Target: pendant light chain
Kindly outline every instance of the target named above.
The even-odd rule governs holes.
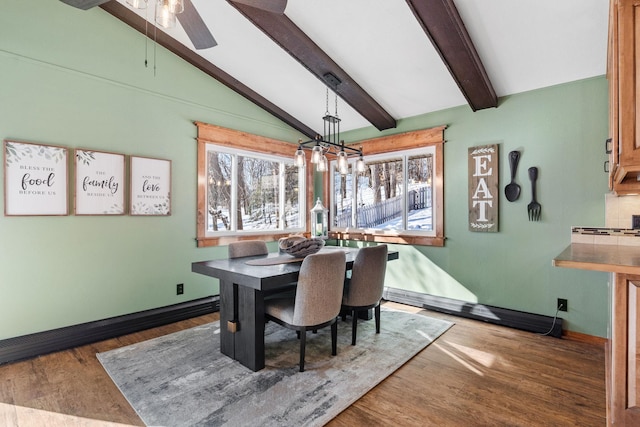
[[[329,102],[329,90],[327,86],[326,88],[326,110],[325,115],[330,115],[328,104]]]

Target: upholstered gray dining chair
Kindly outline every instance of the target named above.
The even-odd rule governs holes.
[[[352,345],[356,344],[358,312],[374,308],[375,314],[376,333],[380,333],[380,304],[383,292],[388,250],[387,245],[376,246],[361,248],[356,255],[351,273],[351,277],[345,281],[342,308],[343,313],[351,312],[352,318]]]
[[[235,258],[259,255],[264,255],[268,254],[268,249],[265,242],[261,240],[244,240],[230,243],[228,247],[228,258]]]
[[[337,355],[337,319],[340,312],[345,274],[345,253],[341,251],[333,251],[325,253],[318,253],[310,255],[304,258],[300,269],[296,292],[294,298],[277,298],[265,300],[265,311],[266,319],[298,332],[300,341],[300,358],[299,367],[300,373],[304,371],[306,336],[306,331],[311,330],[315,331],[326,326],[331,326],[332,355]]]

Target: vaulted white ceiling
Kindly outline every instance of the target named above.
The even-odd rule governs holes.
[[[288,0],[284,14],[307,35],[395,120],[467,104],[467,100],[405,0]],[[608,0],[453,0],[497,97],[606,74]],[[326,83],[311,73],[225,0],[191,0],[217,42],[217,46],[197,51],[179,23],[175,28],[163,31],[311,129],[321,131],[326,99]],[[370,126],[370,122],[340,99],[337,107],[343,131]],[[139,16],[153,21],[153,6],[147,11],[136,11]],[[331,92],[328,109],[334,114],[335,102]],[[116,0],[128,8],[126,0]]]

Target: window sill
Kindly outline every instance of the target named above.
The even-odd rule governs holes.
[[[388,235],[368,233],[358,232],[329,232],[329,239],[346,240],[361,241],[385,243],[426,246],[443,247],[445,240],[445,236],[427,236],[405,235]]]
[[[216,237],[199,237],[195,239],[197,243],[197,247],[203,247],[224,246],[230,243],[245,240],[262,240],[266,242],[277,241],[281,238],[290,236],[294,233],[285,232],[278,233],[259,235],[255,234],[247,235],[231,235]]]

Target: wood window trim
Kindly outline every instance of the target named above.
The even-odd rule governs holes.
[[[288,157],[293,156],[296,144],[196,121],[197,133],[197,188],[196,237],[197,247],[207,247],[225,245],[235,241],[251,239],[261,239],[267,241],[274,241],[291,234],[287,232],[277,233],[211,237],[206,236],[206,205],[207,183],[206,150],[207,143],[259,153]],[[375,233],[329,232],[330,238],[373,242],[444,247],[444,187],[443,176],[444,154],[444,132],[446,125],[426,129],[355,142],[347,145],[362,147],[363,156],[408,150],[433,145],[436,151],[435,173],[436,205],[436,213],[435,236],[398,235],[388,235]],[[306,194],[306,207],[313,206],[313,184],[314,173],[312,167],[306,167],[306,180],[308,190]],[[330,174],[323,174],[323,202],[326,207],[329,196],[329,184]],[[305,234],[308,235],[308,217],[305,215]],[[308,164],[310,159],[310,153],[306,152]]]
[[[334,239],[345,240],[367,241],[385,243],[430,246],[443,247],[445,239],[444,232],[444,179],[443,175],[444,163],[444,132],[446,125],[432,128],[360,141],[348,144],[362,149],[364,156],[396,152],[430,146],[434,146],[436,152],[435,167],[435,177],[434,184],[436,192],[436,212],[435,236],[423,236],[408,234],[389,235],[380,233],[356,232],[329,232],[329,237]],[[323,198],[326,206],[326,201],[330,200],[330,174],[325,174],[323,181]]]
[[[282,237],[289,236],[289,232],[284,231],[277,233],[226,236],[214,237],[206,236],[206,218],[207,170],[206,147],[208,143],[262,154],[267,154],[286,157],[292,157],[296,146],[291,143],[201,122],[196,121],[197,133],[197,199],[196,222],[196,236],[197,247],[207,247],[225,245],[235,241],[253,239],[258,239],[268,241],[275,241]],[[312,188],[313,168],[306,168],[306,177],[307,187]],[[306,206],[311,206],[313,196],[312,192],[307,191],[306,198]],[[308,230],[308,219],[305,215],[305,230]]]

